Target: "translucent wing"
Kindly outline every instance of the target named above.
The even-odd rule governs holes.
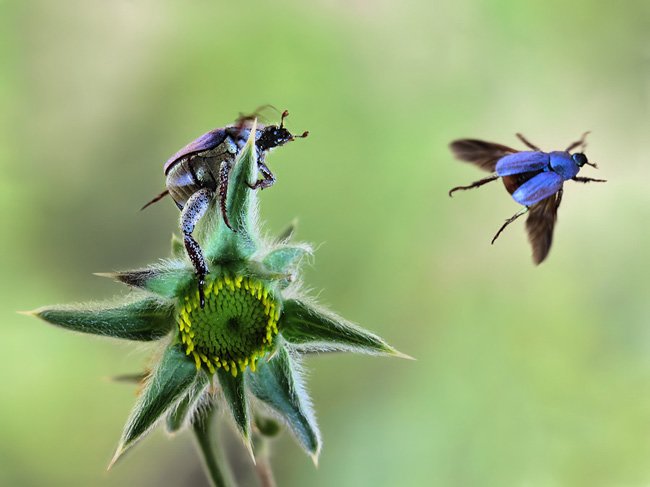
[[[526,222],[526,227],[529,239],[533,252],[533,260],[535,264],[540,264],[547,256],[550,250],[552,242],[554,228],[557,217],[557,213],[562,197],[562,188],[556,193],[533,205],[529,209],[529,213]]]
[[[461,139],[451,142],[450,148],[455,157],[460,160],[471,163],[484,170],[490,172],[495,171],[497,161],[501,158],[509,154],[513,154],[519,151],[503,145],[475,139]]]
[[[164,172],[166,175],[172,165],[180,159],[189,155],[211,149],[222,143],[225,139],[227,134],[225,129],[219,128],[206,133],[188,144],[167,160],[164,166]]]
[[[544,169],[549,165],[550,159],[548,153],[532,151],[523,151],[513,154],[509,154],[499,159],[495,167],[496,171],[499,176],[505,176]]]

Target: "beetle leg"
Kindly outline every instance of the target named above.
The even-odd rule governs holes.
[[[159,201],[170,193],[168,189],[166,189],[144,205],[140,210],[142,211],[151,205]]]
[[[249,187],[254,190],[260,188],[258,189],[263,189],[267,188],[271,186],[275,183],[275,178],[273,174],[267,166],[262,161],[258,161],[258,168],[264,177],[253,184],[248,184]]]
[[[199,245],[192,236],[195,227],[198,222],[204,215],[208,209],[213,196],[213,192],[207,188],[203,188],[192,195],[188,200],[181,212],[180,224],[184,239],[184,244],[188,255],[196,271],[198,279],[198,287],[201,309],[205,304],[205,299],[203,287],[205,282],[205,277],[209,272],[204,256]]]
[[[581,139],[573,143],[567,147],[566,152],[569,152],[579,146],[582,146],[583,150],[586,145],[586,137],[590,132],[591,131],[586,131],[581,137]]]
[[[607,182],[606,180],[590,178],[586,177],[576,177],[578,176],[574,177],[573,176],[572,180],[583,183],[594,182]]]
[[[227,195],[229,179],[229,174],[231,166],[230,162],[227,160],[221,162],[219,173],[219,188],[218,192],[219,198],[219,204],[224,222],[233,232],[235,231],[231,225],[228,218],[227,209]]]
[[[516,133],[516,135],[523,143],[534,151],[538,152],[542,152],[541,149],[536,146],[529,141],[520,133]]]
[[[474,182],[470,185],[466,186],[460,186],[452,188],[448,193],[451,198],[452,193],[458,190],[466,190],[481,186],[495,180],[500,176],[494,175]]]
[[[525,207],[525,208],[521,210],[505,221],[505,222],[500,228],[496,234],[493,238],[491,242],[491,244],[495,244],[494,243],[503,230],[511,223],[515,221],[515,220],[529,211],[529,207]]]

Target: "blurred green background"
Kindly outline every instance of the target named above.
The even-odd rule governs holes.
[[[300,218],[298,238],[317,245],[315,262],[305,269],[305,279],[325,305],[378,333],[417,362],[340,354],[309,358],[310,383],[325,444],[318,470],[285,433],[275,446],[273,462],[281,486],[644,486],[650,484],[650,136],[650,4],[646,2],[419,0],[207,1],[0,1],[0,198],[4,236],[0,241],[2,352],[0,356],[0,484],[10,486],[203,485],[203,476],[189,434],[170,439],[158,430],[109,473],[105,470],[134,400],[134,389],[104,379],[112,375],[137,371],[147,364],[148,347],[68,333],[14,312],[46,304],[104,299],[124,289],[90,273],[137,267],[167,255],[170,234],[177,229],[178,212],[168,200],[140,214],[139,207],[163,188],[162,164],[168,156],[195,137],[267,102],[291,111],[288,128],[311,136],[274,152],[268,160],[279,182],[260,196],[267,231],[278,232],[294,217]],[[609,179],[607,185],[567,183],[551,256],[540,268],[532,265],[522,220],[512,225],[493,247],[488,243],[501,223],[518,209],[499,183],[448,199],[447,189],[485,176],[477,169],[453,160],[446,146],[455,137],[478,137],[520,147],[513,134],[519,130],[546,150],[563,148],[591,129],[587,154],[601,169],[586,168],[584,175]]]

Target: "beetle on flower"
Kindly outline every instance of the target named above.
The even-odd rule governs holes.
[[[166,417],[168,430],[173,431],[191,423],[204,453],[207,429],[204,413],[218,403],[229,412],[244,443],[251,452],[251,398],[287,425],[303,449],[316,461],[321,448],[321,437],[301,376],[300,359],[302,354],[317,351],[346,351],[405,357],[377,336],[321,308],[302,295],[296,273],[301,259],[311,253],[308,245],[288,243],[288,238],[266,243],[258,234],[256,194],[246,183],[256,180],[258,170],[253,129],[245,147],[234,165],[226,201],[232,230],[222,221],[214,201],[200,229],[200,236],[211,271],[205,284],[205,306],[201,307],[194,269],[185,256],[182,242],[175,237],[172,247],[173,258],[144,269],[104,274],[132,287],[133,291],[125,301],[93,306],[48,306],[30,312],[49,323],[80,332],[141,341],[159,340],[162,345],[160,358],[145,380],[137,402],[126,425],[111,465],[160,421]]]
[[[198,279],[199,303],[201,308],[205,306],[204,285],[209,269],[199,245],[192,235],[196,226],[209,208],[212,201],[217,198],[224,222],[231,230],[235,230],[230,223],[226,206],[230,174],[234,162],[244,147],[248,138],[254,135],[257,166],[262,176],[253,183],[245,182],[252,190],[268,188],[274,184],[275,177],[265,163],[266,153],[272,149],[283,145],[298,138],[308,137],[307,131],[297,136],[290,133],[283,125],[288,113],[286,109],[282,114],[280,125],[258,126],[254,115],[242,115],[235,125],[216,129],[204,134],[187,145],[168,159],[164,166],[167,189],[143,206],[144,209],[169,194],[181,212],[180,225],[183,235],[183,241],[188,255],[196,271]],[[254,129],[247,125],[251,120],[255,122]]]

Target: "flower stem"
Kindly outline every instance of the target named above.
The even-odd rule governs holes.
[[[261,487],[276,487],[276,483],[274,477],[270,461],[270,443],[268,439],[260,435],[257,437],[255,443],[257,453],[255,457],[256,461],[256,470],[260,483]]]
[[[212,441],[213,434],[212,430],[215,408],[211,406],[210,410],[206,411],[202,414],[198,415],[193,424],[193,431],[202,457],[205,470],[208,477],[214,487],[229,487],[234,485],[224,457],[220,452],[215,451]]]

